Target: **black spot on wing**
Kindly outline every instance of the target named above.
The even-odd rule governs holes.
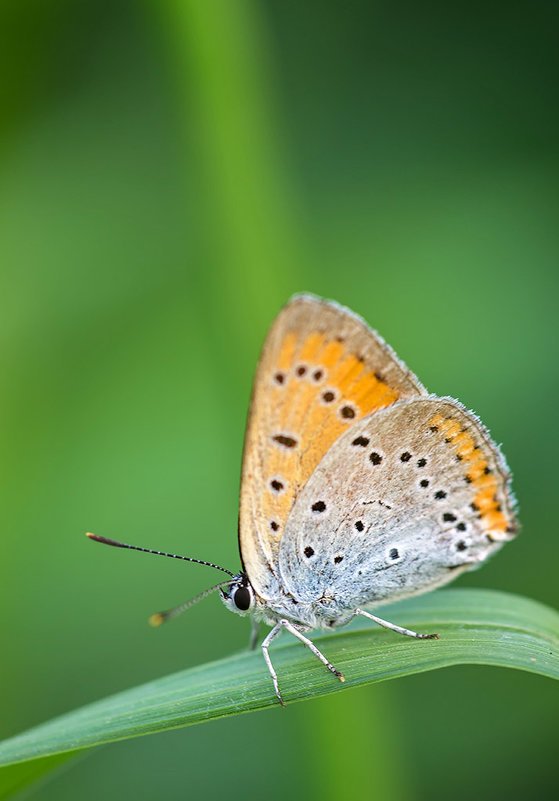
[[[273,435],[272,439],[278,444],[290,449],[297,446],[297,440],[293,437],[283,434]]]
[[[356,415],[355,409],[349,405],[343,405],[340,410],[340,415],[343,419],[348,420],[353,419]]]

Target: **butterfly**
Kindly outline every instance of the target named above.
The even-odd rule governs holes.
[[[209,562],[120,543],[91,533],[86,536],[106,544],[169,556],[212,566],[228,574],[229,578],[179,607],[154,615],[150,621],[156,625],[174,616],[216,589],[229,610],[253,617],[252,648],[256,645],[260,621],[272,627],[260,646],[280,704],[285,705],[269,652],[270,644],[284,629],[298,639],[342,682],[344,677],[306,635],[314,629],[336,629],[360,615],[403,635],[427,640],[438,637],[400,627],[371,613],[381,604],[430,591],[479,566],[518,532],[510,473],[503,456],[478,418],[455,399],[431,395],[379,335],[356,314],[334,302],[306,294],[294,296],[279,313],[266,338],[256,373],[246,432],[240,496],[239,541],[242,569],[237,575]]]

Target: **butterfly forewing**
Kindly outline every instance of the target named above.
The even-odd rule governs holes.
[[[254,589],[264,599],[276,596],[278,588],[278,551],[288,516],[303,487],[328,450],[338,438],[365,418],[397,401],[426,394],[421,384],[377,334],[352,312],[334,303],[305,295],[293,298],[278,315],[267,337],[256,374],[245,443],[240,504],[240,546],[243,563]]]
[[[337,613],[348,610],[423,592],[452,580],[461,571],[475,567],[515,534],[514,500],[509,487],[509,475],[504,459],[477,418],[455,400],[431,396],[400,402],[360,420],[330,448],[297,498],[287,521],[280,548],[279,564],[283,587],[299,601],[319,601],[327,611],[330,604]]]

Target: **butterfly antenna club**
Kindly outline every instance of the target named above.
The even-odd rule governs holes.
[[[149,620],[149,624],[154,627],[157,627],[161,625],[165,622],[177,616],[191,607],[216,590],[230,583],[228,580],[217,584],[202,592],[193,598],[171,609],[156,613],[150,616]]]
[[[211,567],[219,570],[234,578],[234,574],[226,569],[213,563],[206,561],[180,555],[168,553],[142,547],[128,544],[117,541],[88,532],[86,536],[90,539],[100,543],[115,547],[140,551],[152,554],[183,560]]]

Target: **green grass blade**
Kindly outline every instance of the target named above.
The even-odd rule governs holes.
[[[4,766],[0,771],[0,801],[16,797],[21,798],[29,792],[35,790],[40,785],[53,778],[66,768],[68,762],[76,758],[75,754],[69,752]]]
[[[285,634],[282,643],[271,649],[284,697],[287,703],[360,685],[459,664],[481,664],[515,668],[559,679],[559,613],[534,601],[498,592],[465,589],[442,591],[383,608],[382,614],[393,622],[440,634],[439,641],[416,641],[358,621],[340,632],[318,636],[314,640],[334,664],[346,674],[346,684],[342,685],[299,643]],[[220,661],[176,673],[107,698],[55,719],[0,744],[0,765],[78,749],[278,705],[261,653],[243,651]]]

